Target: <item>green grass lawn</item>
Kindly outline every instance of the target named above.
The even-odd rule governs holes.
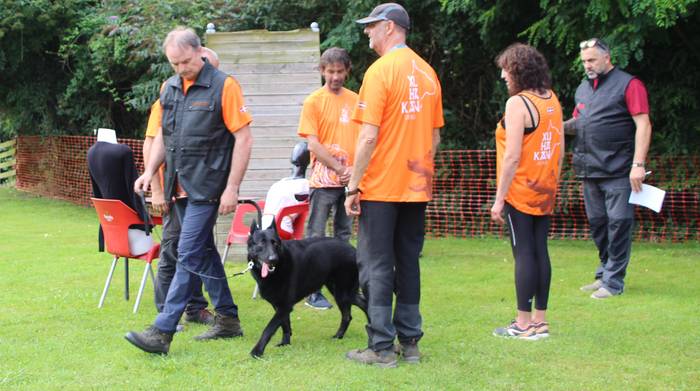
[[[111,261],[110,256],[96,251],[97,219],[93,210],[58,201],[46,200],[0,186],[0,389],[118,389],[365,390],[435,390],[496,389],[621,390],[700,389],[700,246],[697,242],[682,244],[635,243],[624,295],[605,301],[594,301],[577,288],[591,281],[596,255],[593,243],[581,241],[550,241],[553,275],[550,302],[551,339],[539,341],[504,340],[491,336],[492,329],[507,324],[515,315],[512,256],[506,239],[428,239],[422,259],[422,309],[425,335],[420,345],[425,357],[420,365],[404,364],[395,369],[381,369],[353,363],[343,358],[346,351],[366,345],[363,315],[355,308],[355,319],[343,340],[331,340],[340,320],[336,309],[320,312],[298,304],[292,315],[293,338],[291,347],[275,348],[280,333],[274,337],[261,361],[248,356],[273,311],[263,300],[252,300],[253,279],[247,275],[229,280],[239,308],[245,337],[232,340],[195,343],[191,338],[205,330],[204,326],[189,326],[175,337],[168,357],[145,354],[127,343],[122,336],[129,330],[141,330],[154,320],[153,291],[150,281],[138,314],[130,313],[144,264],[131,261],[131,302],[123,300],[123,266],[118,267],[104,309],[96,307]],[[229,274],[244,268],[243,263],[228,264]]]

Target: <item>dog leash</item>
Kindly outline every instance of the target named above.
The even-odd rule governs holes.
[[[247,268],[238,273],[234,273],[231,277],[236,277],[234,276],[242,275],[246,273],[251,270],[253,266],[253,262],[251,261],[249,262],[248,263]]]
[[[254,264],[253,261],[249,261],[248,264],[247,268],[241,271],[242,272],[234,273],[233,275],[229,276],[226,278],[233,277],[244,274],[252,269]],[[272,272],[274,272],[275,268],[276,267],[272,267],[268,269]]]

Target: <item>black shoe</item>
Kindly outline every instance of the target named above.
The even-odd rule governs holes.
[[[202,324],[211,326],[214,325],[215,319],[214,315],[208,310],[205,308],[192,313],[186,313],[185,318],[186,322]]]
[[[196,340],[207,340],[223,338],[230,338],[242,336],[243,332],[238,317],[231,317],[218,314],[215,317],[214,325],[204,333],[193,338]]]
[[[131,331],[125,335],[126,339],[135,346],[144,351],[150,353],[167,355],[172,338],[172,334],[163,332],[158,329],[154,326],[151,326],[141,333]]]

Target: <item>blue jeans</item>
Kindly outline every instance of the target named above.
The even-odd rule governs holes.
[[[174,216],[174,211],[163,215],[163,231],[161,243],[161,249],[157,269],[155,293],[155,303],[158,312],[162,312],[170,285],[176,270],[177,260],[177,248],[181,229],[179,219]],[[208,302],[203,295],[201,282],[195,285],[195,289],[187,306],[185,312],[189,314],[195,314],[208,306]],[[193,278],[199,279],[198,275]]]
[[[164,309],[156,318],[154,326],[163,332],[174,333],[177,325],[199,281],[198,275],[205,286],[217,313],[224,316],[237,317],[237,308],[232,297],[218,251],[215,246],[213,234],[213,228],[216,221],[218,210],[218,204],[200,203],[191,203],[184,199],[176,202],[173,211],[181,224],[181,230],[178,247],[178,261],[175,273],[166,297]]]
[[[400,343],[416,343],[422,336],[422,318],[419,310],[420,292],[420,279],[419,256],[423,246],[426,203],[410,202],[387,202],[361,201],[361,214],[359,218],[359,226],[357,256],[360,285],[368,301],[368,311],[370,322],[366,327],[368,335],[368,347],[375,351],[391,349],[397,336]],[[393,297],[396,293],[396,303],[392,312]]]
[[[624,286],[624,280],[631,253],[632,232],[634,223],[634,206],[628,203],[631,190],[629,178],[625,177],[615,178],[587,179],[583,180],[584,192],[584,200],[587,217],[590,225],[591,235],[598,249],[600,262],[594,277],[601,280],[604,287],[614,294],[622,293]]]
[[[345,199],[344,187],[338,188],[313,188],[310,192],[310,207],[309,218],[307,224],[307,232],[306,237],[322,237],[326,236],[326,226],[332,210],[334,212],[333,227],[333,237],[346,241],[349,241],[352,231],[352,218],[346,214],[344,205]]]

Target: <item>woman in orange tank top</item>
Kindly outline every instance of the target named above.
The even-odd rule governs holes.
[[[541,339],[549,336],[549,326],[545,319],[551,278],[551,266],[547,246],[547,238],[549,231],[549,215],[553,212],[564,150],[562,114],[560,103],[552,90],[549,70],[545,59],[534,47],[517,43],[505,49],[496,59],[496,64],[502,71],[501,76],[506,82],[510,97],[507,102],[504,118],[498,123],[496,131],[497,159],[497,191],[491,211],[492,220],[508,226],[515,263],[515,278],[517,302],[517,319],[507,326],[495,329],[493,335],[524,339]],[[532,311],[533,298],[535,309],[534,315]]]

